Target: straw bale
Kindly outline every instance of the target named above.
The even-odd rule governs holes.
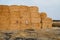
[[[15,30],[13,31],[17,30],[20,30],[20,24],[11,23],[9,27],[8,26],[8,30],[12,31]]]
[[[29,24],[21,24],[20,30],[21,29],[22,30],[31,29],[31,25]]]
[[[40,12],[42,13],[40,15],[42,20],[46,18],[47,16],[48,15],[44,12]]]
[[[26,12],[22,13],[20,13],[20,17],[30,17],[30,13]]]
[[[40,14],[37,12],[38,13],[34,12],[36,13],[31,13],[31,17],[40,17]]]
[[[40,23],[41,21],[41,19],[39,18],[31,18],[31,23]]]
[[[18,18],[10,18],[10,22],[13,23],[17,24],[18,22]]]
[[[2,9],[2,5],[0,5],[0,9]]]
[[[30,7],[21,5],[19,6],[20,12],[25,12],[29,11],[29,8]]]
[[[9,5],[9,10],[12,11],[19,11],[19,6],[15,5],[11,5],[10,7]]]
[[[48,27],[47,28],[51,29],[52,27],[52,23],[48,23]]]
[[[30,21],[30,18],[21,18],[21,23],[26,24],[32,23]]]
[[[53,22],[52,18],[47,17],[47,21],[49,22]]]
[[[2,11],[4,12],[8,12],[9,10],[9,6],[7,5],[2,5]]]
[[[32,28],[32,29],[36,30],[40,30],[41,28],[40,24],[38,23],[33,23],[31,24]]]
[[[7,17],[8,18],[0,16],[0,30],[5,30],[3,31],[7,30],[7,27],[9,27],[9,18]]]
[[[47,18],[48,23],[47,21],[48,24],[48,28],[52,28],[52,21],[53,23],[52,18]]]
[[[20,28],[20,18],[14,17],[10,17],[10,27],[8,29],[12,31],[15,30],[19,30]]]
[[[20,17],[16,14],[14,15],[10,15],[10,19],[9,17],[11,23],[20,23]]]
[[[51,18],[47,18],[43,20],[42,21],[42,29],[51,28],[52,28],[52,19]]]
[[[8,28],[5,26],[6,27],[1,26],[0,29],[0,31],[7,31]]]
[[[9,20],[9,13],[1,13],[0,16],[0,21],[3,22]]]
[[[41,19],[42,23],[46,22],[47,23],[48,22],[47,18],[46,18],[42,20]]]
[[[2,12],[2,5],[0,5],[0,12]]]
[[[20,13],[18,12],[10,12],[10,16],[13,17],[20,17]]]
[[[41,30],[42,28],[42,27],[41,23],[38,23],[40,28]]]
[[[45,22],[43,23],[42,24],[42,29],[47,29],[47,23]]]
[[[34,6],[30,6],[29,9],[30,7],[30,12],[38,12],[38,7]]]

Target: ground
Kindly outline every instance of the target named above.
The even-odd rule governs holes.
[[[33,39],[38,40],[60,40],[60,27],[54,27],[51,29],[42,29],[38,31],[23,31],[13,32],[13,35],[12,33],[6,34],[5,34],[1,32],[0,33],[0,40],[6,40],[4,39],[9,40],[7,39],[12,40],[16,40],[23,39],[30,40],[28,39],[33,40]]]

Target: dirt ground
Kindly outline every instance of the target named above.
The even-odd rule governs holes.
[[[15,31],[12,33],[4,33],[0,31],[0,40],[21,40],[19,39],[24,40],[22,39],[27,40],[60,40],[60,27],[54,27],[51,29],[42,29],[38,31],[19,31],[15,32]]]

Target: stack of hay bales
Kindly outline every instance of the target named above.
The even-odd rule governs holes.
[[[21,30],[30,29],[30,16],[29,7],[27,6],[20,5],[22,6],[19,7],[20,11],[19,9],[20,13],[20,15],[21,23],[20,21],[21,29],[20,27]]]
[[[47,18],[47,14],[44,12],[39,13],[38,11],[38,7],[34,6],[29,6],[31,7],[20,5],[22,6],[13,5],[9,6],[5,5],[0,5],[0,30],[7,30],[14,31],[12,30],[16,31],[14,30],[20,30],[31,29],[38,30],[43,29],[52,28],[52,19],[48,17]]]
[[[46,29],[47,27],[47,20],[46,22],[47,14],[45,12],[41,12],[40,16],[41,14],[41,27],[42,29]]]
[[[52,19],[46,16],[48,15],[44,12],[41,12],[40,16],[41,14],[41,28],[43,29],[47,29],[52,27]]]
[[[52,27],[52,22],[53,22],[52,18],[49,18],[48,16],[47,21],[48,21],[47,24],[47,28],[51,29]]]
[[[20,14],[19,10],[19,6],[15,5],[11,5],[10,7],[9,5],[10,17],[10,21],[9,30],[19,30],[20,26],[20,22],[19,24],[20,21],[20,17],[19,19]]]
[[[9,25],[9,7],[6,5],[1,5],[0,8],[0,30],[2,30],[6,31],[8,29]]]
[[[40,30],[41,26],[41,22],[40,24],[41,20],[38,10],[38,7],[34,6],[31,6],[30,8],[31,20],[31,25],[32,29],[39,30]]]

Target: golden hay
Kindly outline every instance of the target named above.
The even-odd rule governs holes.
[[[46,22],[41,24],[43,26],[40,28],[44,29],[47,29],[47,23]]]
[[[26,24],[32,23],[30,21],[30,18],[21,18],[21,23]]]
[[[53,22],[52,18],[47,18],[48,23],[47,21],[48,27],[48,28],[52,28],[52,23],[53,25],[52,21]]]
[[[20,13],[18,12],[10,12],[10,17],[18,17],[16,18],[20,17]]]
[[[40,12],[42,13],[40,15],[42,20],[46,18],[47,16],[48,15],[44,12]]]
[[[0,5],[0,12],[2,12],[2,5]]]
[[[0,16],[7,17],[9,17],[9,13],[7,12],[2,12],[4,13],[0,13]]]
[[[31,13],[31,17],[34,18],[36,17],[40,17],[40,14],[37,12],[38,13],[34,12],[36,13]]]
[[[21,24],[20,30],[22,30],[31,29],[31,25],[29,24]]]
[[[28,12],[29,11],[29,7],[28,6],[24,6],[23,5],[19,6],[20,13],[21,12]]]
[[[40,23],[41,21],[41,19],[39,18],[31,18],[31,23]]]
[[[1,15],[0,20],[0,30],[5,30],[3,31],[7,30],[7,27],[9,27],[9,18],[7,17],[2,17]]]
[[[10,7],[9,5],[9,9],[11,12],[15,11],[19,11],[19,6],[15,5],[11,5]]]
[[[5,5],[2,6],[2,11],[5,12],[9,12],[9,6]]]
[[[20,17],[30,17],[31,16],[30,13],[26,12],[22,13],[20,13]]]
[[[30,6],[29,9],[30,7],[30,12],[38,12],[38,7],[34,6]]]
[[[36,30],[40,30],[41,28],[41,24],[39,23],[32,23],[31,25],[32,29]]]
[[[15,30],[20,30],[20,24],[15,23],[11,23],[9,27],[8,26],[8,30],[12,31]]]
[[[13,5],[9,6],[5,5],[0,5],[0,30],[12,30],[10,31],[16,30],[20,30],[33,29],[38,30],[43,29],[52,28],[52,19],[47,17],[47,14],[44,12],[39,13],[38,11],[38,7],[34,6],[29,6],[31,7],[20,5],[21,6]]]

